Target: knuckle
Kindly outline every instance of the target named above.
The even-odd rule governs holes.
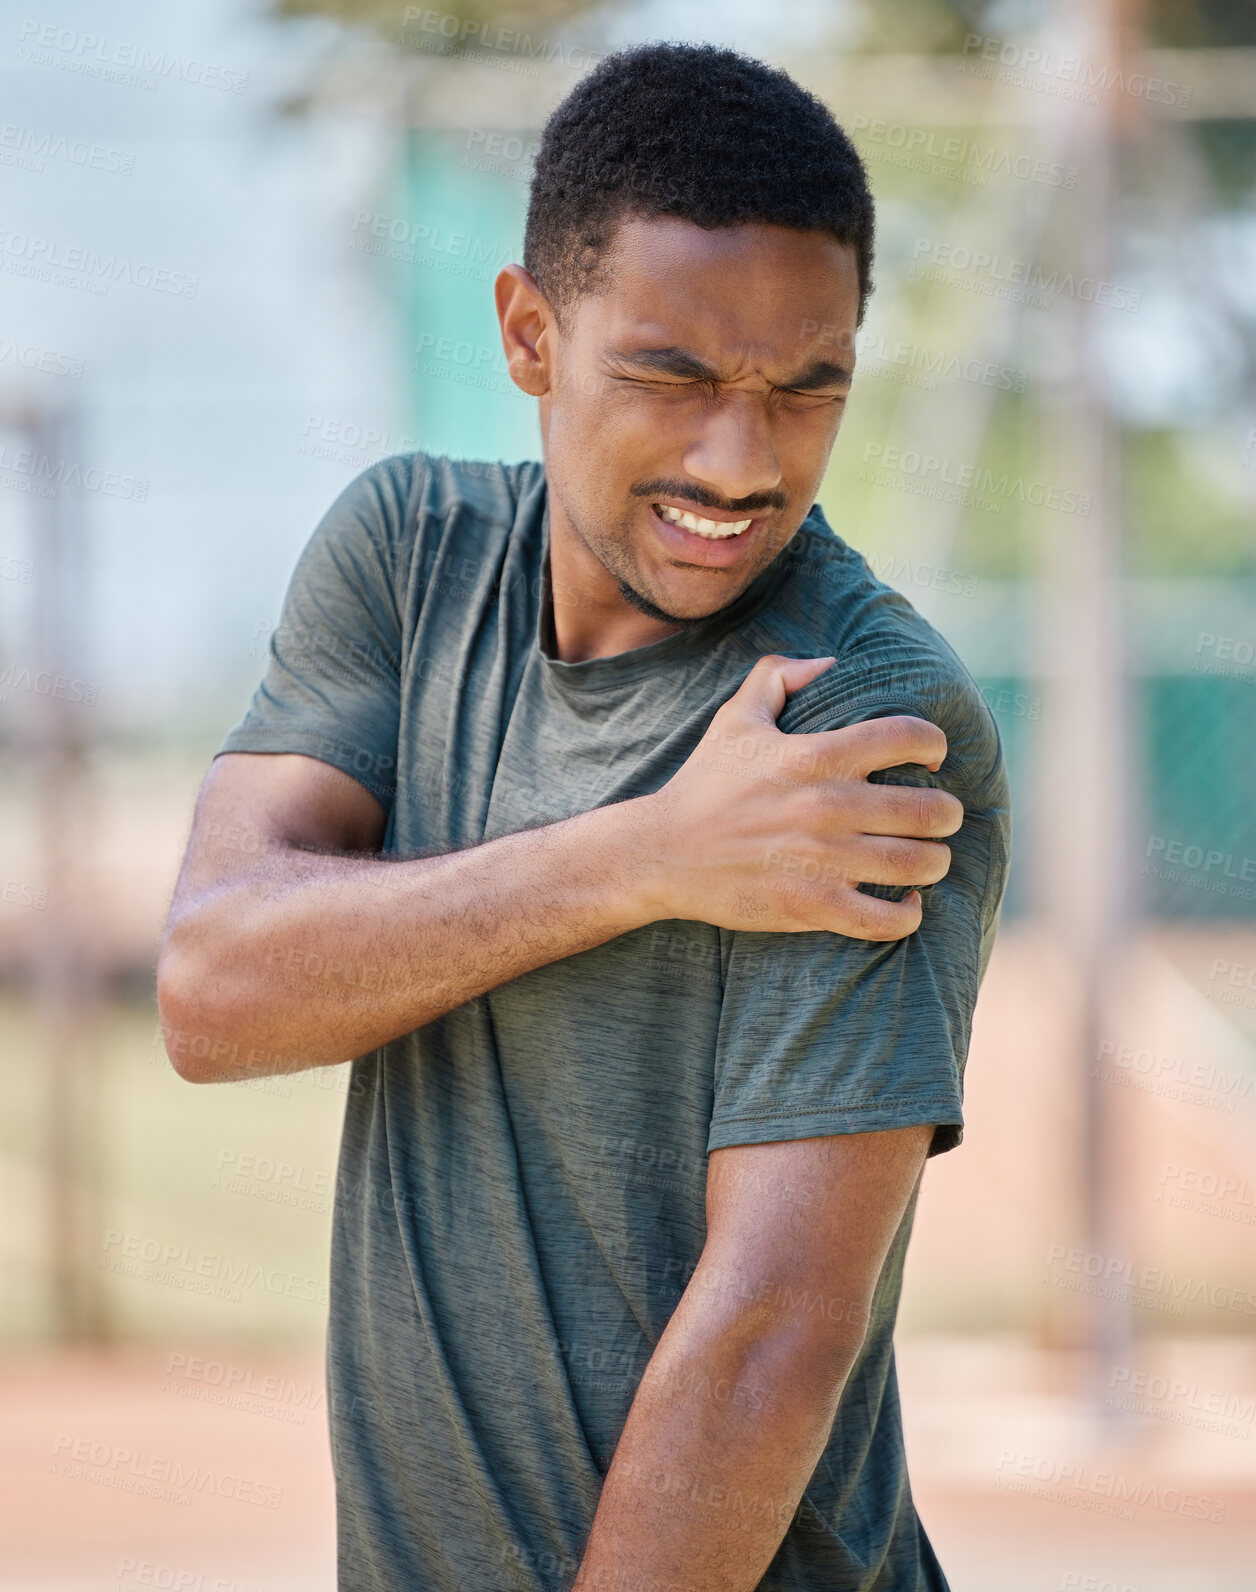
[[[901,714],[864,721],[852,728],[859,731],[858,739],[879,756],[887,751],[897,753],[905,745],[909,735],[908,722]]]
[[[893,745],[901,754],[904,762],[918,761],[920,756],[931,755],[935,733],[934,727],[918,717],[903,715],[892,720],[894,726]]]
[[[886,903],[878,898],[869,896],[862,892],[858,892],[859,904],[854,913],[855,926],[859,931],[862,937],[871,940],[880,940],[894,937],[889,931],[889,914]]]
[[[865,920],[863,934],[866,939],[884,942],[900,940],[912,932],[918,927],[922,917],[922,908],[919,898],[914,902],[910,902],[867,897],[867,907],[863,909]]]
[[[963,818],[963,808],[958,799],[949,792],[930,787],[921,790],[919,800],[920,815],[927,833],[939,835],[952,834],[959,828]]]
[[[884,734],[883,721],[871,720],[863,720],[834,729],[829,734],[844,763],[854,769],[876,751]]]
[[[944,732],[932,722],[917,719],[913,725],[912,745],[913,749],[913,761],[922,763],[929,762],[937,762],[940,766],[947,754],[947,741]]]
[[[935,723],[912,714],[897,714],[866,721],[850,728],[862,730],[866,744],[878,754],[893,755],[896,759],[895,765],[943,761],[947,750],[946,735]]]
[[[833,829],[834,818],[840,810],[827,789],[815,779],[807,777],[808,769],[804,765],[791,771],[802,776],[798,797],[802,805],[802,826],[808,838],[826,834]]]
[[[807,738],[795,735],[785,735],[776,750],[776,761],[781,768],[795,775],[804,776],[815,771],[815,754],[807,743]]]
[[[832,833],[824,835],[822,844],[826,867],[829,871],[825,877],[847,881],[856,878],[861,857],[861,846],[863,837],[847,833]]]

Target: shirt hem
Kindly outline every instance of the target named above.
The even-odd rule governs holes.
[[[906,1108],[892,1105],[825,1107],[806,1112],[784,1112],[724,1119],[709,1130],[707,1150],[744,1144],[924,1125],[962,1130],[964,1123],[961,1109],[952,1101],[921,1102]]]
[[[370,771],[357,766],[358,760],[352,748],[341,748],[324,733],[293,730],[278,734],[273,732],[238,729],[230,732],[216,752],[214,758],[235,752],[271,755],[303,755],[336,768],[356,781],[387,809],[395,797],[395,781],[372,780]]]

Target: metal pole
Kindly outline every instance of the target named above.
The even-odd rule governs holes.
[[[81,660],[83,552],[78,491],[61,479],[79,458],[74,417],[66,411],[29,410],[23,425],[36,457],[36,473],[54,484],[49,496],[36,497],[38,564],[32,674],[54,684],[33,696],[29,732],[36,792],[38,848],[49,898],[32,951],[31,985],[41,1016],[47,1121],[47,1223],[50,1300],[54,1333],[66,1342],[93,1341],[104,1335],[103,1311],[98,1276],[87,1248],[87,1208],[99,1183],[93,1156],[96,1093],[92,1051],[92,1011],[97,1003],[97,977],[83,941],[80,898],[81,856],[85,833],[83,789],[88,741],[83,704],[55,686],[58,680],[77,677]]]
[[[1123,636],[1122,528],[1116,439],[1103,386],[1100,331],[1105,310],[1094,291],[1062,297],[1054,378],[1044,394],[1044,430],[1052,482],[1088,492],[1089,513],[1044,517],[1041,633],[1046,711],[1037,881],[1075,972],[1078,1005],[1072,1041],[1081,1088],[1081,1220],[1085,1250],[1116,1271],[1132,1258],[1122,1196],[1122,1127],[1120,1094],[1102,1079],[1100,1044],[1116,1037],[1116,992],[1125,967],[1130,915],[1128,854],[1131,810],[1127,744],[1128,698]],[[1066,266],[1076,283],[1112,281],[1110,222],[1115,202],[1116,91],[1106,88],[1095,105],[1062,102],[1062,113],[1075,118],[1079,180],[1070,205],[1059,212],[1068,229]],[[1102,1397],[1113,1364],[1127,1363],[1132,1333],[1131,1307],[1121,1289],[1102,1289],[1102,1273],[1085,1299],[1083,1335],[1090,1400],[1102,1419],[1117,1419]],[[1062,0],[1062,31],[1072,52],[1095,67],[1128,68],[1132,16],[1119,0]]]

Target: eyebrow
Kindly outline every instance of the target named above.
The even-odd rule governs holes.
[[[716,370],[690,351],[674,346],[667,347],[612,351],[611,357],[618,362],[678,378],[718,383],[722,379]],[[821,360],[814,362],[793,379],[781,384],[772,384],[780,390],[808,391],[835,386],[850,385],[852,378],[850,370],[835,361]]]

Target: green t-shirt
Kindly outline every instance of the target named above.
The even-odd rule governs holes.
[[[694,921],[659,921],[510,981],[353,1063],[335,1199],[328,1362],[341,1592],[567,1592],[580,1560],[608,1467],[642,1372],[698,1261],[704,1242],[706,1152],[717,1147],[934,1123],[933,1154],[960,1141],[963,1072],[976,993],[990,951],[1009,853],[1008,795],[999,736],[978,688],[944,640],[812,511],[789,545],[726,611],[644,648],[570,664],[553,657],[546,484],[542,465],[467,464],[415,453],[388,458],[362,473],[331,507],[298,562],[255,699],[221,751],[305,753],[353,775],[389,809],[385,850],[403,855],[468,846],[658,789],[691,753],[714,714],[765,652],[838,660],[787,703],[779,728],[811,732],[889,713],[914,713],[943,727],[950,749],[939,776],[911,767],[876,777],[951,789],[967,809],[945,880],[926,889],[920,930],[897,943],[865,942],[829,933],[734,932]],[[946,1583],[916,1515],[906,1473],[891,1342],[911,1209],[882,1270],[865,1344],[843,1394],[827,1447],[760,1588],[765,1592],[944,1592]],[[749,1518],[761,1500],[726,1496],[695,1481],[675,1502],[695,1519]],[[742,1385],[708,1391],[755,1408],[765,1391]]]

